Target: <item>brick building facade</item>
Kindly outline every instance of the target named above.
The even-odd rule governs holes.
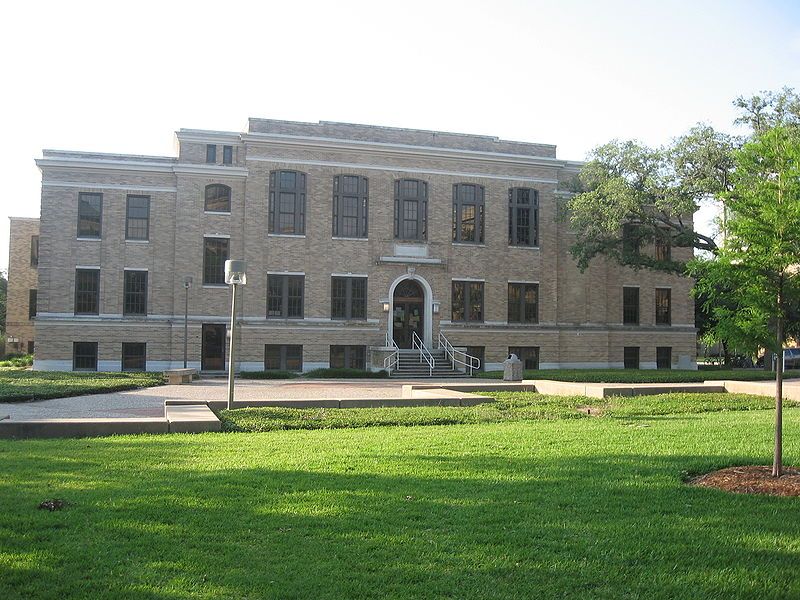
[[[556,158],[556,146],[506,141],[490,137],[322,122],[317,124],[251,119],[247,133],[178,130],[178,157],[156,157],[45,150],[38,162],[42,175],[36,369],[161,369],[183,365],[184,303],[188,295],[188,365],[211,371],[223,369],[230,294],[220,271],[226,257],[246,259],[248,284],[241,288],[238,368],[250,370],[269,368],[310,369],[329,365],[382,368],[388,339],[406,347],[416,332],[428,347],[438,346],[440,332],[455,346],[467,348],[489,368],[497,368],[511,349],[541,367],[695,367],[695,333],[690,280],[668,274],[628,270],[599,259],[584,274],[578,271],[568,251],[573,238],[558,209],[580,164]],[[687,258],[691,250],[675,248],[676,258]]]
[[[33,353],[35,337],[34,332],[34,319],[37,313],[39,242],[39,219],[10,217],[9,258],[6,327],[6,353]]]

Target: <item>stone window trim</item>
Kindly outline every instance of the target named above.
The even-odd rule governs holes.
[[[368,235],[369,187],[369,181],[367,177],[351,174],[334,175],[333,182],[332,225],[332,237],[342,239],[366,239]],[[356,214],[348,214],[348,209]],[[351,187],[355,182],[355,190]],[[348,208],[348,201],[352,202]]]
[[[477,245],[483,245],[485,241],[485,188],[479,184],[461,183],[453,184],[453,223],[452,240],[453,244]]]
[[[224,279],[224,262],[229,259],[230,251],[230,237],[204,236],[203,241],[203,286],[215,286],[226,287]]]
[[[204,212],[212,214],[223,214],[227,215],[231,214],[232,193],[231,187],[224,184],[215,183],[204,186]]]
[[[75,272],[75,295],[74,314],[79,315],[99,315],[100,277],[100,268],[82,268],[78,267]]]
[[[469,323],[483,323],[485,316],[484,302],[485,300],[485,282],[466,279],[453,279],[451,287],[451,322],[464,324]]]
[[[329,364],[330,368],[344,368],[366,370],[366,345],[330,345],[329,350]]]
[[[671,288],[665,288],[655,288],[655,325],[671,325]]]
[[[367,313],[368,278],[364,276],[356,276],[352,275],[344,276],[331,275],[331,320],[366,320]]]
[[[85,240],[101,240],[102,234],[103,194],[98,192],[78,192],[78,201],[77,238]]]
[[[537,189],[524,187],[514,187],[509,189],[508,218],[509,246],[539,248],[539,194]]]
[[[97,371],[98,361],[98,342],[73,342],[73,371]]]
[[[125,269],[123,279],[123,316],[146,316],[148,308],[148,297],[149,279],[147,270],[129,269]]]
[[[267,274],[266,319],[304,319],[304,308],[305,276],[290,274]]]
[[[122,347],[121,356],[121,370],[124,372],[142,372],[146,371],[146,348],[147,344],[143,342],[123,342],[121,346]]]
[[[303,369],[303,345],[273,344],[265,344],[264,351],[264,367],[265,371],[274,370],[283,370],[301,372]]]
[[[425,180],[405,178],[406,179],[396,179],[394,183],[394,237],[399,240],[422,241],[427,241],[428,235],[427,229],[428,215],[428,184]]]
[[[268,196],[268,234],[278,234],[305,235],[306,196],[307,174],[303,172],[292,170],[272,170],[269,175]]]
[[[150,196],[144,195],[128,194],[126,197],[126,213],[125,236],[126,241],[135,241],[142,242],[149,241],[150,207]],[[135,205],[139,202],[139,206]],[[142,209],[144,213],[142,216]]]
[[[216,150],[217,148],[215,144],[206,144],[206,164],[216,164]]]
[[[622,291],[622,321],[623,325],[629,325],[638,326],[640,323],[640,295],[638,286],[623,286]]]
[[[37,313],[37,297],[38,293],[37,289],[29,289],[28,318],[30,320],[34,319]]]
[[[30,266],[34,268],[38,268],[39,258],[39,235],[31,235],[30,256]]]
[[[539,283],[526,283],[508,282],[508,312],[507,323],[537,324],[539,321],[538,309],[539,305]]]

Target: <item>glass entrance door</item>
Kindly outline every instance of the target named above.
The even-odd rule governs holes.
[[[393,300],[393,339],[400,348],[412,348],[413,332],[416,332],[420,339],[424,339],[424,303],[423,292],[419,284],[411,280],[407,280],[402,282],[396,287]]]

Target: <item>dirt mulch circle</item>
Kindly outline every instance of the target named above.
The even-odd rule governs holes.
[[[730,467],[705,474],[692,478],[688,483],[692,485],[715,488],[734,493],[747,494],[762,494],[780,496],[800,496],[800,469],[789,467],[784,467],[782,476],[778,478],[772,477],[772,466],[741,466],[739,467]]]

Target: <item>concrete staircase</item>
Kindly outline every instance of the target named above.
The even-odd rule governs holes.
[[[430,351],[434,361],[434,367],[431,375],[429,363],[423,358],[421,358],[419,350],[413,349],[399,349],[397,368],[391,372],[390,377],[395,378],[410,379],[433,378],[464,378],[469,377],[462,371],[454,370],[444,351],[440,349]]]

